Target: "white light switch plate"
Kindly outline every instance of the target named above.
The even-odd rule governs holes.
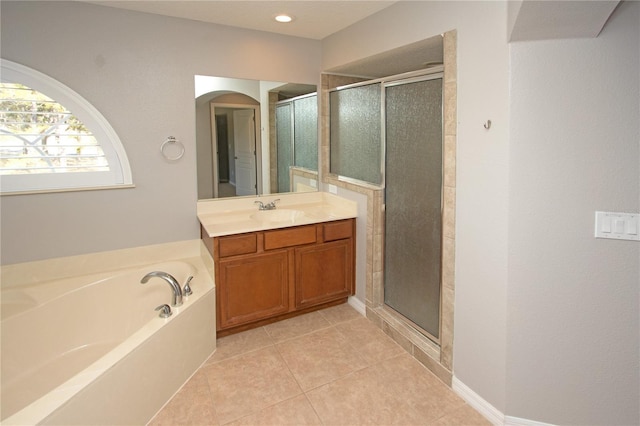
[[[595,216],[595,238],[602,238],[640,241],[640,214],[627,213],[609,212],[596,211]]]

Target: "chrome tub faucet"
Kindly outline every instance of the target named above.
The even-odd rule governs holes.
[[[178,306],[182,305],[183,294],[179,284],[175,278],[171,275],[165,272],[159,271],[150,272],[143,277],[140,282],[144,284],[152,277],[157,277],[162,279],[168,283],[171,287],[173,292],[172,297],[172,301],[171,306]]]

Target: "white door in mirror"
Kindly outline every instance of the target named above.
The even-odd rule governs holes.
[[[254,110],[250,109],[233,111],[234,127],[235,168],[236,180],[236,195],[257,195],[256,167],[256,145],[255,122]]]
[[[596,211],[595,218],[595,238],[602,238],[640,241],[640,214],[634,213],[628,213],[608,212]]]

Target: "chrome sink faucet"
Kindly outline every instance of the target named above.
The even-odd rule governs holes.
[[[259,209],[260,211],[267,210],[275,210],[276,208],[276,203],[280,201],[280,199],[275,199],[269,203],[265,204],[261,201],[255,201],[254,204],[259,204]]]
[[[171,287],[173,292],[172,297],[172,301],[171,306],[178,306],[182,305],[183,301],[182,300],[183,296],[182,291],[179,284],[175,278],[171,275],[165,272],[159,271],[154,271],[147,274],[142,278],[140,282],[144,284],[152,277],[157,277],[162,279],[166,281]]]

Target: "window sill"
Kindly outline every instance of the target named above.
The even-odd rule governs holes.
[[[92,191],[101,190],[126,189],[136,188],[134,184],[123,184],[121,185],[100,186],[94,187],[65,188],[57,189],[36,190],[26,191],[20,191],[0,193],[0,196],[30,195],[39,194],[57,193],[66,192]]]

